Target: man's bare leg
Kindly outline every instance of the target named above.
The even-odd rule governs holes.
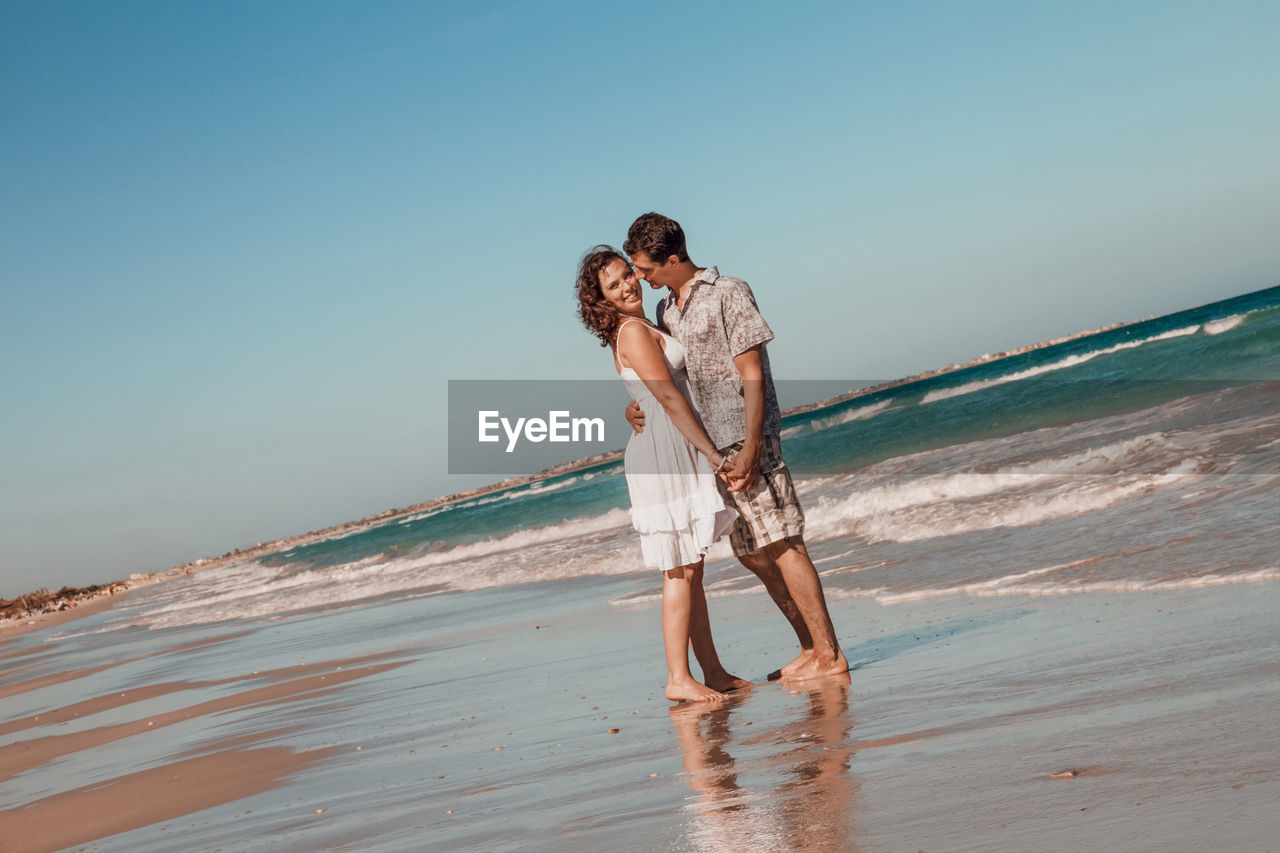
[[[797,536],[765,546],[764,554],[777,564],[794,604],[798,607],[812,639],[812,643],[809,661],[798,665],[786,675],[793,678],[807,678],[831,675],[848,671],[849,666],[838,643],[826,603],[820,580],[801,537]]]
[[[693,566],[675,568],[664,573],[662,601],[662,625],[668,676],[665,695],[671,701],[711,701],[723,698],[723,694],[710,688],[694,679],[688,665],[688,649],[690,642],[690,622],[692,605],[691,580]]]
[[[712,636],[707,601],[703,584],[703,565],[701,562],[686,571],[691,573],[691,608],[689,628],[691,646],[703,673],[705,685],[720,692],[752,686],[750,682],[732,675],[726,671],[718,657]]]
[[[779,566],[764,550],[738,557],[740,562],[760,579],[773,601],[795,631],[802,652],[792,661],[779,670],[769,674],[771,680],[781,677],[788,677],[799,668],[810,664],[814,644],[810,630],[798,606],[789,589]]]

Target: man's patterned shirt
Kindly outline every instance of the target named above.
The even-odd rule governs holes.
[[[760,313],[751,290],[745,281],[720,275],[714,266],[701,271],[691,286],[683,309],[677,308],[675,293],[671,292],[660,302],[657,311],[658,325],[679,340],[686,348],[686,363],[693,402],[708,434],[717,448],[724,448],[746,438],[743,383],[732,358],[758,345],[760,349],[765,405],[763,435],[777,437],[780,433],[780,414],[765,344],[775,337]]]

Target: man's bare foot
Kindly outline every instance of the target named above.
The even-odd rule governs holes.
[[[749,688],[755,685],[751,682],[734,676],[725,671],[706,678],[707,686],[714,690],[724,693],[738,689]]]
[[[839,692],[834,692],[851,685],[852,680],[850,671],[807,679],[790,679],[782,682],[782,687],[795,687],[806,692],[812,697],[819,697],[840,696]]]
[[[768,679],[772,681],[774,680],[785,679],[793,677],[796,672],[810,665],[813,655],[813,649],[804,650],[792,661],[783,667],[768,674]]]
[[[791,671],[791,672],[783,677],[789,679],[804,679],[821,678],[849,672],[849,665],[842,651],[838,650],[834,659],[822,657],[816,653],[812,654],[807,662]]]
[[[669,681],[666,687],[665,697],[672,701],[689,701],[704,702],[717,701],[724,698],[724,694],[715,690],[692,679],[686,681]]]

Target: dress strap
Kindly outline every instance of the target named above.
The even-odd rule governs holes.
[[[645,321],[635,317],[629,317],[621,322],[615,335],[615,345],[614,350],[615,364],[620,373],[622,369],[629,369],[622,366],[620,361],[619,350],[620,336],[622,329],[628,324],[634,322],[639,322],[644,325],[648,325]]]

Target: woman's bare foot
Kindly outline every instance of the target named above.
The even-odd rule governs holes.
[[[665,697],[672,701],[694,701],[701,702],[716,701],[724,698],[724,694],[715,690],[692,679],[686,681],[669,681],[666,687]]]
[[[808,661],[793,670],[783,677],[790,679],[804,679],[821,678],[848,672],[850,667],[842,651],[838,650],[834,658],[825,658],[816,653],[811,654]]]
[[[726,670],[706,678],[706,682],[707,686],[714,690],[724,693],[734,690],[753,687],[754,683],[729,674]]]
[[[781,679],[785,679],[795,677],[796,672],[810,665],[813,654],[813,649],[804,650],[792,661],[780,669],[769,673],[768,678],[770,681]]]

